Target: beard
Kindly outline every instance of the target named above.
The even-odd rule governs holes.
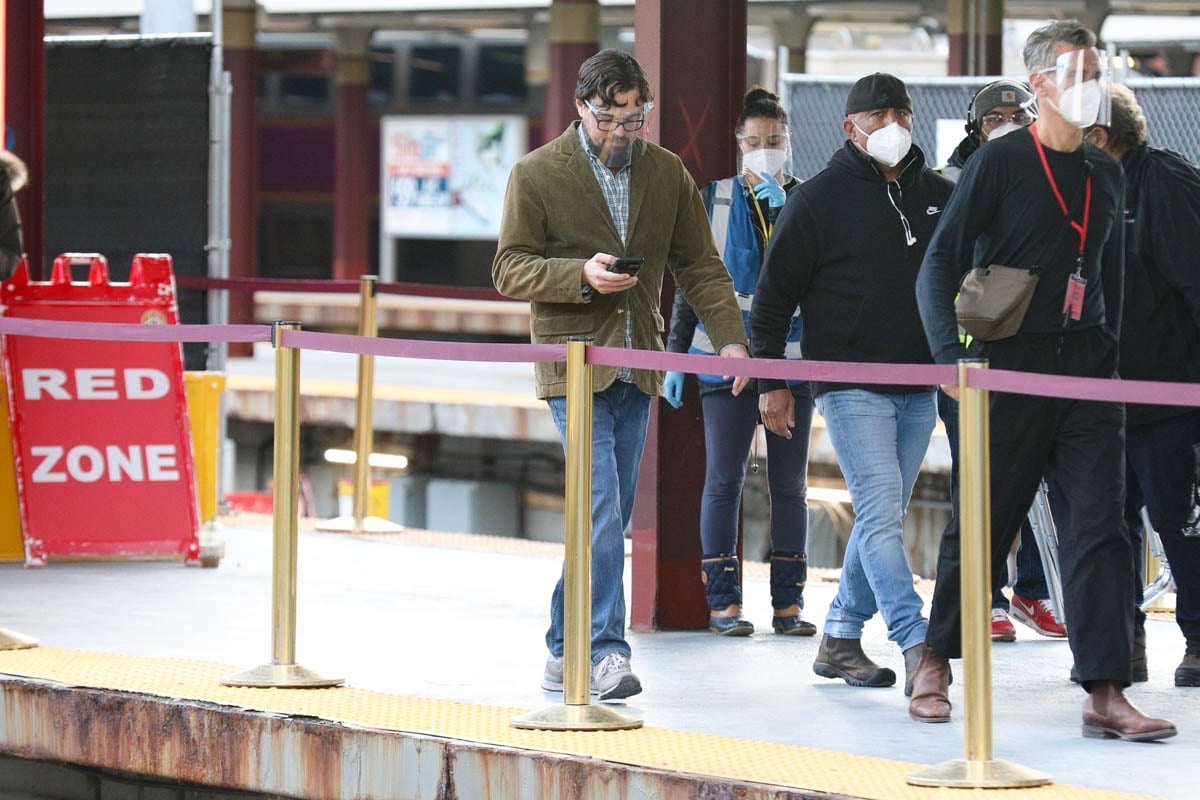
[[[617,135],[610,136],[602,133],[598,134],[603,137],[598,143],[591,135],[585,131],[585,137],[588,143],[588,150],[610,169],[620,169],[630,164],[633,145],[636,137]]]

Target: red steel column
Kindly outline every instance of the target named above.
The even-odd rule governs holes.
[[[249,278],[258,276],[258,185],[256,97],[256,0],[222,0],[224,64],[231,77],[232,88],[230,122],[230,185],[229,190],[230,238],[229,273],[231,278]],[[253,295],[248,292],[229,292],[229,324],[247,324],[253,322]],[[229,343],[230,356],[248,356],[252,354],[252,346],[244,343]]]
[[[655,94],[655,109],[646,135],[679,155],[699,185],[736,173],[736,155],[732,137],[746,89],[747,0],[697,3],[693,0],[639,0],[635,8],[635,56],[646,70]],[[667,411],[665,401],[655,401],[633,518],[632,626],[637,629],[694,629],[707,627],[707,605],[700,576],[699,504],[704,475],[704,443],[697,395],[690,391],[684,409]],[[668,318],[675,288],[669,279],[663,292],[663,313]]]
[[[948,75],[1000,75],[1002,71],[1002,44],[1003,0],[948,0],[947,13],[948,40],[949,48]]]
[[[15,195],[22,223],[23,244],[29,260],[30,278],[40,280],[45,267],[44,238],[45,95],[44,16],[43,3],[10,0],[7,4],[5,98],[7,126],[12,135],[12,151],[26,162],[29,172],[29,184]],[[7,136],[6,132],[0,130],[0,136]]]
[[[599,0],[553,0],[550,11],[549,39],[550,61],[549,81],[547,85],[544,128],[546,141],[557,137],[577,115],[574,102],[574,94],[580,65],[599,50]]]
[[[368,105],[367,96],[369,81],[367,54],[371,31],[364,29],[342,29],[337,31],[335,138],[334,248],[333,279],[354,280],[371,271],[368,267],[369,250],[368,189],[370,182],[367,146],[368,138]]]

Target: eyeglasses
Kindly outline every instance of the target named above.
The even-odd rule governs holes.
[[[638,131],[644,124],[648,115],[653,108],[653,103],[647,103],[637,110],[624,118],[619,120],[611,114],[599,112],[588,99],[583,101],[594,119],[600,132],[610,132],[615,130],[618,126],[629,132]]]
[[[772,134],[765,136],[736,134],[736,140],[744,144],[751,149],[769,148],[770,149],[786,149],[789,142],[788,136],[785,132],[784,134]]]
[[[1019,109],[1009,114],[1005,114],[1001,112],[989,112],[981,117],[981,123],[984,128],[991,129],[999,126],[1004,123],[1009,122],[1025,127],[1030,126],[1037,118],[1028,111],[1024,109]]]

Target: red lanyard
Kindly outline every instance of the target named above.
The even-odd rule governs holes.
[[[1036,122],[1030,126],[1030,132],[1039,156],[1042,166],[1051,188],[1067,220],[1071,226],[1078,234],[1080,239],[1079,254],[1079,262],[1081,267],[1085,251],[1087,231],[1090,218],[1090,209],[1092,193],[1092,180],[1090,171],[1086,179],[1085,188],[1085,201],[1082,222],[1078,223],[1071,219],[1068,207],[1059,189],[1056,181],[1050,169],[1046,155],[1037,133]]]

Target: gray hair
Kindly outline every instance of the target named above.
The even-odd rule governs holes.
[[[1055,66],[1058,54],[1056,50],[1062,45],[1068,45],[1073,48],[1094,47],[1097,41],[1095,34],[1076,19],[1052,21],[1038,28],[1029,35],[1023,50],[1024,63],[1029,73],[1035,73]]]
[[[1125,153],[1138,147],[1148,141],[1148,134],[1146,118],[1133,92],[1123,85],[1113,83],[1110,87],[1111,97],[1111,120],[1107,127],[1109,147],[1118,152]]]

